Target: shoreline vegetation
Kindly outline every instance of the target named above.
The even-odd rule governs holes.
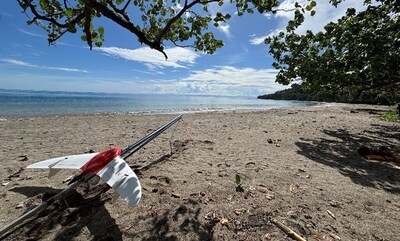
[[[383,105],[392,105],[396,104],[395,98],[388,93],[383,93],[380,91],[376,91],[372,90],[369,92],[360,93],[359,95],[352,93],[344,93],[338,90],[332,90],[330,93],[325,90],[315,91],[307,91],[307,89],[300,84],[292,84],[290,88],[274,92],[274,93],[262,95],[258,96],[257,99],[285,100],[315,101],[328,102],[336,102],[354,104],[360,104]]]
[[[301,84],[292,84],[290,88],[272,93],[258,96],[257,99],[274,100],[287,100],[310,101],[330,102],[339,103],[360,104],[383,105],[391,105],[394,107],[386,113],[382,115],[382,119],[390,121],[400,121],[400,103],[397,102],[399,98],[398,93],[383,92],[379,90],[371,90],[367,92],[361,92],[357,94],[350,92],[346,92],[335,90],[328,92],[326,90],[312,91],[308,91],[306,87]]]
[[[381,121],[379,115],[388,110],[388,106],[344,104],[334,103],[328,106],[313,106],[263,110],[222,111],[184,114],[183,121],[162,134],[130,158],[126,160],[138,175],[143,187],[143,196],[140,204],[135,208],[131,208],[122,200],[111,203],[113,190],[99,192],[104,189],[78,187],[67,202],[53,203],[37,218],[12,232],[5,240],[39,239],[44,240],[88,240],[92,239],[135,240],[288,240],[288,236],[273,223],[282,223],[307,240],[371,240],[396,240],[400,235],[400,231],[395,228],[398,223],[400,185],[399,168],[395,163],[369,160],[365,160],[356,152],[362,145],[374,149],[385,145],[395,154],[400,154],[400,123]],[[48,180],[46,171],[31,171],[24,168],[31,163],[53,157],[102,150],[116,146],[124,147],[171,119],[172,115],[104,114],[86,114],[84,115],[44,116],[36,118],[11,118],[0,121],[1,140],[0,155],[2,184],[0,188],[0,227],[5,225],[47,197],[66,187],[62,181],[73,173],[63,171],[53,178]]]

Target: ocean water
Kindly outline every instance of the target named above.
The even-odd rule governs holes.
[[[185,95],[153,95],[131,94],[92,93],[74,92],[46,91],[12,90],[0,89],[0,117],[22,117],[52,115],[78,114],[85,113],[182,113],[221,110],[260,109],[282,108],[287,107],[315,105],[311,102],[297,101],[260,100],[255,97],[235,97],[213,96]]]

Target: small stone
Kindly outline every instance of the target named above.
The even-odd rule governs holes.
[[[172,193],[171,196],[171,197],[180,199],[181,198],[180,195]]]
[[[4,182],[0,185],[5,186],[6,186],[10,183],[8,182]]]
[[[224,218],[221,218],[220,221],[221,224],[224,225],[228,225],[229,222],[228,219]]]
[[[271,193],[267,193],[265,196],[266,199],[271,200],[275,198],[275,194]]]
[[[294,219],[298,218],[298,216],[296,212],[294,211],[288,211],[287,213],[287,217],[288,215],[289,217]]]
[[[18,205],[16,207],[16,209],[20,209],[24,207],[24,203],[22,202],[18,203]]]

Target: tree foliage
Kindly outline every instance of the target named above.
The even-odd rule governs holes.
[[[255,1],[235,0],[226,1],[222,0],[173,0],[169,1],[157,0],[17,0],[23,10],[33,17],[29,20],[28,24],[36,23],[48,32],[48,40],[51,45],[67,33],[83,32],[81,37],[91,49],[94,45],[101,47],[105,37],[105,28],[97,25],[95,19],[100,18],[107,19],[122,27],[136,36],[139,42],[163,53],[167,59],[164,48],[167,41],[177,46],[189,46],[201,51],[211,54],[218,48],[223,47],[223,42],[215,37],[212,31],[208,30],[210,24],[216,26],[230,19],[232,15],[218,11],[211,11],[212,4],[216,6],[221,6],[228,3],[234,5],[239,16],[245,13],[252,13],[256,11],[260,13],[267,13],[280,4],[278,0],[259,0]]]
[[[301,80],[304,89],[326,94],[326,96],[339,95],[348,102],[357,102],[373,97],[386,99],[393,103],[400,102],[400,21],[400,2],[396,0],[379,0],[373,3],[367,0],[365,10],[357,13],[355,9],[349,8],[344,16],[335,23],[331,22],[324,27],[324,31],[316,33],[308,31],[304,34],[297,34],[296,30],[304,20],[304,16],[300,11],[296,11],[295,19],[288,24],[286,31],[265,40],[270,47],[270,52],[276,61],[272,65],[279,70],[276,81],[282,84],[289,84],[295,80]],[[334,5],[340,4],[341,0],[331,0]]]

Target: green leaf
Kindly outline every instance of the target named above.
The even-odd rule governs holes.
[[[40,0],[39,4],[40,6],[43,10],[47,9],[47,8],[49,5],[49,1],[47,0]]]
[[[21,2],[21,7],[22,7],[24,11],[28,8],[29,5],[27,3],[23,2]]]
[[[238,174],[236,174],[235,179],[235,184],[238,186],[242,185],[241,184],[241,176]]]
[[[67,23],[66,26],[69,32],[74,33],[76,33],[77,29],[76,31],[76,27],[75,24],[71,23]]]
[[[98,27],[98,31],[100,35],[104,35],[104,27],[100,26]]]
[[[81,38],[81,40],[86,42],[87,40],[87,39],[86,35],[82,35]]]
[[[102,46],[102,42],[98,41],[94,43],[96,44],[95,45],[100,48]]]
[[[65,13],[67,17],[71,17],[73,14],[73,9],[67,9],[63,12]]]

